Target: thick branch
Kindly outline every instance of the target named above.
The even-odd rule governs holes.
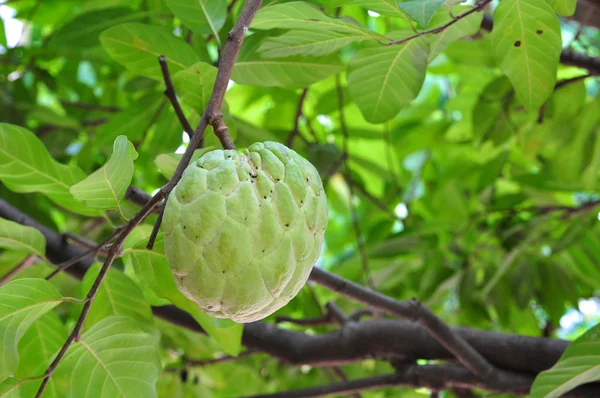
[[[372,290],[366,288],[314,266],[310,276],[311,280],[349,298],[397,317],[407,318],[419,322],[431,333],[434,338],[456,357],[465,367],[484,380],[495,383],[505,384],[508,380],[502,380],[501,372],[497,370],[479,353],[427,308],[417,301],[413,300],[406,302],[398,301]]]

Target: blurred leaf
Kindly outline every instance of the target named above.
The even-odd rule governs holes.
[[[112,58],[132,72],[162,81],[162,75],[157,58],[161,55],[166,57],[169,68],[172,75],[191,66],[198,60],[198,56],[190,46],[183,41],[177,38],[168,30],[155,26],[136,23],[126,23],[106,29],[100,36],[100,41],[102,45]]]
[[[109,8],[101,10],[82,14],[66,24],[52,35],[49,45],[59,48],[67,48],[71,50],[86,49],[100,44],[99,35],[106,29],[112,26],[139,19],[145,16],[145,13],[133,13],[130,9],[124,8]]]
[[[466,36],[474,35],[479,31],[483,17],[483,12],[476,12],[462,19],[437,34],[430,36],[430,48],[429,61],[433,60],[439,54],[446,49],[447,46],[453,42]],[[430,29],[446,24],[453,19],[448,9],[442,8],[433,15],[430,20],[428,25],[423,25]],[[457,6],[452,8],[453,15],[459,15],[472,8],[468,7]],[[415,3],[420,0],[414,0]],[[407,3],[398,3],[402,5]]]
[[[87,177],[82,181],[74,185],[70,188],[71,192],[75,198],[82,201],[89,207],[98,210],[121,209],[119,204],[124,197],[133,175],[134,167],[133,161],[137,159],[138,155],[132,143],[128,141],[125,136],[118,136],[114,143],[113,151],[106,164]]]
[[[566,16],[572,16],[575,12],[577,4],[577,0],[549,0],[548,2],[554,9],[559,15]]]

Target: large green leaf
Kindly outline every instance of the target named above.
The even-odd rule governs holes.
[[[257,49],[261,43],[261,37],[257,35],[250,37],[245,41],[233,70],[232,78],[236,83],[266,87],[303,88],[340,72],[344,68],[339,56],[332,54],[320,57],[306,57],[300,56],[281,58],[265,58],[258,54]]]
[[[69,22],[51,36],[49,44],[61,48],[66,48],[70,50],[86,49],[99,44],[99,35],[106,29],[112,26],[139,19],[145,16],[147,13],[133,13],[130,9],[124,8],[111,8],[87,13],[81,15]]]
[[[63,298],[51,283],[43,279],[24,279],[13,280],[0,288],[0,339],[3,343],[0,347],[0,381],[4,380],[16,371],[19,363],[18,346],[20,340],[34,321],[47,312],[62,302]]]
[[[484,13],[476,12],[460,20],[437,34],[429,36],[430,42],[430,49],[429,60],[431,60],[441,53],[451,43],[463,37],[476,34],[480,29]],[[449,22],[453,17],[446,8],[442,8],[432,17],[427,28],[430,29],[441,26]],[[460,14],[470,9],[471,7],[456,6],[452,8],[454,16]]]
[[[227,320],[212,318],[201,311],[197,305],[182,294],[177,288],[164,252],[164,243],[161,236],[156,242],[152,251],[145,248],[148,239],[143,239],[132,248],[124,251],[124,255],[132,262],[136,275],[160,297],[167,299],[176,306],[190,313],[209,335],[214,338],[225,351],[236,356],[241,350],[241,337],[243,330],[243,325]]]
[[[84,398],[88,397],[101,398],[157,397],[156,384],[161,368],[161,364],[156,340],[150,335],[144,332],[132,321],[125,317],[111,316],[100,321],[82,335],[80,339],[71,346],[54,374],[59,379],[68,380],[68,384],[65,389],[69,397]]]
[[[20,127],[0,122],[0,180],[10,189],[16,192],[23,193],[39,192],[44,194],[57,204],[74,212],[86,215],[98,215],[97,211],[88,209],[73,197],[68,188],[83,179],[85,175],[79,167],[72,165],[64,165],[57,162],[52,158],[43,144],[32,132]]]
[[[447,0],[405,0],[407,1],[398,2],[398,6],[413,20],[417,22],[424,27],[428,25],[433,16]],[[447,9],[445,13],[448,13]]]
[[[121,272],[114,269],[110,269],[99,289],[86,319],[85,328],[89,328],[102,320],[110,316],[124,316],[136,322],[138,326],[145,330],[149,329],[153,323],[153,318],[150,306],[145,300],[141,291],[137,285],[127,276]],[[81,288],[83,293],[87,293],[92,286],[101,268],[101,264],[96,264],[88,270],[82,282]]]
[[[203,114],[211,95],[217,73],[217,68],[209,64],[202,62],[198,62],[192,66],[175,74],[173,78],[173,82],[178,96],[198,114]]]
[[[534,112],[546,101],[553,92],[554,88],[562,41],[559,21],[554,11],[545,0],[503,0],[494,12],[494,25],[492,33],[492,47],[495,52],[496,59],[503,73],[510,79],[519,99],[529,111]]]
[[[356,5],[365,9],[373,11],[383,15],[395,17],[400,17],[408,20],[408,18],[404,12],[398,7],[398,0],[320,0],[321,4],[331,7],[337,7],[347,5]]]
[[[551,368],[540,373],[536,378],[532,386],[530,398],[550,398],[559,397],[578,386],[584,384],[600,380],[600,324],[589,330],[575,341],[569,345],[557,363]]]
[[[201,34],[212,34],[218,41],[219,37],[218,32],[223,26],[225,22],[227,14],[227,2],[219,0],[197,0],[193,1],[183,0],[166,0],[167,5],[172,11],[183,23],[187,27],[196,33]]]
[[[111,56],[115,60],[128,69],[135,73],[153,78],[162,81],[162,76],[158,61],[160,54],[165,56],[172,74],[189,67],[200,59],[192,48],[182,40],[177,38],[169,31],[160,27],[136,23],[126,23],[106,29],[100,36],[101,44]]]
[[[98,210],[106,210],[120,208],[120,203],[124,196],[132,180],[134,168],[134,161],[138,155],[132,143],[128,141],[126,136],[119,136],[115,141],[113,147],[113,152],[104,166],[97,170],[82,181],[72,186],[70,190],[75,198],[82,201],[89,207]]]
[[[374,44],[365,46],[358,51],[348,66],[348,87],[352,97],[360,109],[366,120],[372,123],[380,123],[392,119],[404,106],[408,104],[418,95],[425,77],[429,48],[427,38],[419,37],[398,45],[386,45]]]
[[[37,255],[43,258],[45,253],[46,240],[42,233],[37,229],[29,227],[4,219],[0,219],[0,248],[18,250],[18,251]]]

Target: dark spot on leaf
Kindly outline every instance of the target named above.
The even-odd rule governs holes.
[[[186,382],[188,378],[188,373],[187,369],[183,369],[180,373],[180,378],[182,383],[186,383]]]
[[[289,227],[289,224],[285,224],[286,227]]]
[[[225,271],[225,270],[223,270],[222,272],[224,275]]]
[[[211,310],[213,307],[214,306],[208,306],[207,309]]]
[[[514,46],[516,47],[520,47],[521,45],[521,41],[517,40],[516,42],[515,40]]]
[[[199,377],[197,376],[195,376],[193,380],[193,384],[196,385],[199,383]]]
[[[539,36],[540,35],[544,32],[541,30],[536,30],[536,32]]]
[[[266,197],[268,196],[264,196],[264,199],[268,198]]]

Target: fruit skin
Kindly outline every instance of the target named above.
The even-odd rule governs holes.
[[[320,254],[328,219],[326,196],[317,170],[305,159],[292,150],[277,142],[254,143],[239,153],[233,150],[215,150],[206,153],[187,167],[181,179],[169,196],[163,218],[165,252],[179,290],[207,313],[217,318],[229,318],[236,322],[245,323],[260,320],[287,304],[299,291],[306,282],[313,266]]]

